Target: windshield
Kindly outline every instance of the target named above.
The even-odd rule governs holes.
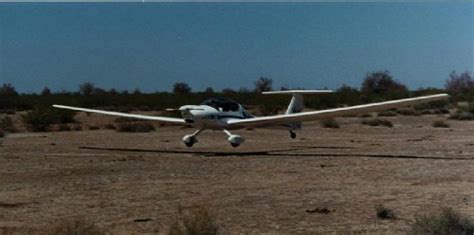
[[[212,98],[205,101],[200,104],[202,105],[206,105],[214,108],[217,110],[227,112],[232,111],[234,112],[239,110],[239,104],[236,102],[230,99],[222,97],[217,97],[219,98]]]

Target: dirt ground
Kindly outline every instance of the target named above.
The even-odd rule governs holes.
[[[86,219],[111,234],[143,234],[166,233],[179,208],[194,205],[205,205],[216,215],[219,228],[223,234],[389,234],[404,233],[416,215],[434,212],[443,207],[449,207],[474,218],[474,122],[448,121],[450,128],[435,128],[431,126],[434,120],[446,120],[443,116],[428,115],[417,117],[406,116],[388,117],[394,124],[393,128],[360,125],[361,118],[339,118],[340,129],[322,128],[318,122],[306,124],[295,140],[290,140],[287,131],[262,129],[234,131],[247,139],[239,148],[230,147],[223,132],[206,131],[200,134],[194,148],[185,148],[180,139],[194,129],[175,127],[162,127],[151,133],[120,133],[110,130],[9,134],[0,150],[0,233],[45,233],[67,219]],[[393,209],[398,219],[388,220],[377,219],[374,209],[378,204]],[[103,120],[98,116],[82,117],[81,122]],[[322,209],[327,209],[326,213],[317,213]]]

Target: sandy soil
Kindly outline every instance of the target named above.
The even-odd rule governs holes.
[[[321,128],[318,123],[308,123],[295,140],[290,140],[287,131],[265,129],[234,131],[247,139],[240,148],[233,148],[228,144],[224,133],[208,131],[201,134],[194,148],[185,148],[181,141],[182,136],[194,130],[186,128],[162,127],[151,133],[118,133],[112,130],[11,134],[3,142],[0,153],[0,231],[18,233],[34,232],[44,233],[65,219],[82,218],[113,234],[166,233],[180,206],[207,205],[217,216],[217,222],[223,234],[288,234],[403,233],[409,226],[415,215],[436,211],[443,207],[451,207],[464,214],[474,216],[474,122],[448,121],[450,128],[435,128],[430,125],[435,120],[444,120],[445,116],[429,116],[417,117],[390,117],[394,124],[394,128],[364,126],[360,124],[360,118],[340,118],[341,129]],[[398,218],[393,220],[377,219],[374,207],[383,205],[394,210]],[[82,117],[81,121],[105,122],[94,115]],[[309,213],[319,208],[327,208],[329,213]]]

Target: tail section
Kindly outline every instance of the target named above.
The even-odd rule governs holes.
[[[334,92],[331,90],[284,90],[282,91],[276,91],[262,92],[262,94],[291,94],[292,98],[285,114],[299,113],[299,112],[303,111],[304,107],[304,103],[303,94],[325,94]]]
[[[290,114],[302,112],[304,108],[304,103],[303,94],[325,94],[334,92],[331,90],[284,90],[282,91],[276,91],[262,92],[262,94],[291,94],[292,98],[289,105],[288,106],[286,111],[285,114]],[[293,123],[284,125],[285,128],[289,129],[291,138],[294,139],[297,135],[292,131],[301,129],[302,125],[301,122],[296,122],[298,123]]]

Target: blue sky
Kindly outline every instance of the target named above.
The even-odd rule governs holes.
[[[310,88],[336,88],[344,84],[359,87],[366,73],[379,70],[389,70],[393,76],[413,89],[421,87],[442,87],[449,73],[453,70],[460,72],[467,70],[474,72],[474,3],[46,3],[0,3],[0,83],[12,83],[20,92],[39,92],[45,85],[54,90],[77,90],[78,84],[88,81],[104,88],[131,89],[139,88],[146,92],[170,90],[174,82],[187,82],[195,90],[202,90],[209,86],[217,89],[246,87],[251,88],[255,80],[262,76],[273,78],[276,88],[282,86]]]

